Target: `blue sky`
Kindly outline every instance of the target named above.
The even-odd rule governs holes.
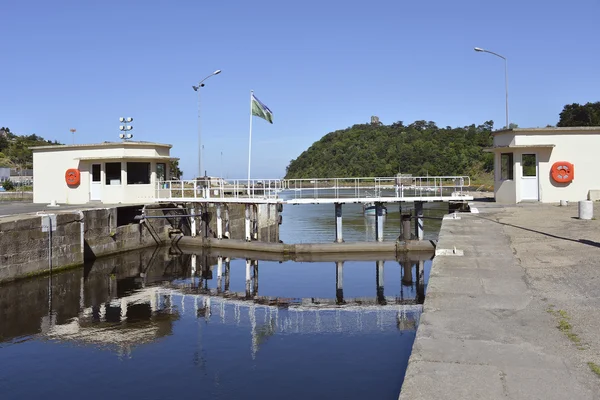
[[[493,119],[496,127],[504,126],[504,62],[493,55],[473,52],[475,45],[508,57],[510,120],[525,128],[555,124],[564,104],[600,101],[600,45],[597,27],[600,4],[597,0],[409,1],[394,0],[212,1],[133,1],[0,0],[0,126],[8,126],[15,134],[35,134],[64,143],[72,143],[70,128],[76,128],[75,143],[89,143],[118,140],[119,116],[134,117],[134,139],[173,144],[172,156],[180,157],[184,178],[193,178],[198,170],[198,100],[191,86],[218,68],[224,72],[208,79],[201,93],[201,123],[204,168],[209,174],[241,179],[247,175],[250,90],[274,112],[274,125],[254,116],[252,150],[252,176],[256,178],[282,178],[289,162],[328,132],[367,122],[376,114],[385,125],[398,121],[431,120],[442,126],[462,126]]]

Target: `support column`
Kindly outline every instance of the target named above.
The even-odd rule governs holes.
[[[225,205],[225,230],[224,237],[228,238],[229,240],[230,236],[230,225],[229,210],[229,206],[227,205]]]
[[[401,264],[403,274],[402,275],[402,284],[406,286],[412,286],[413,282],[413,278],[412,269],[413,262],[405,258],[403,262],[399,264]]]
[[[250,259],[246,259],[246,296],[249,297],[250,297],[251,293],[250,291],[251,285],[251,261]]]
[[[336,235],[336,241],[337,243],[341,243],[343,242],[342,229],[342,203],[335,203],[335,213]]]
[[[376,262],[376,274],[377,296],[377,302],[380,304],[386,304],[384,293],[384,262],[385,261],[381,260]]]
[[[407,241],[411,240],[411,218],[410,214],[403,214],[402,216],[401,214],[402,234],[402,240]]]
[[[424,235],[423,228],[423,202],[419,201],[414,202],[415,208],[415,237],[419,240],[423,240]]]
[[[251,239],[250,219],[251,205],[249,204],[245,204],[245,240],[249,242]]]
[[[194,237],[195,237],[197,232],[197,227],[195,213],[195,208],[193,207],[190,208],[190,213],[192,216],[193,217],[190,217],[191,224],[190,222],[191,236]]]
[[[220,256],[219,256],[217,258],[217,292],[221,292],[222,280],[223,259],[223,258]]]
[[[336,303],[339,304],[343,304],[344,302],[343,291],[343,266],[344,262],[342,261],[337,261],[336,264]]]
[[[216,220],[217,226],[217,239],[219,239],[219,240],[223,238],[223,230],[221,214],[221,204],[217,202],[216,207],[216,212],[217,222]]]
[[[425,287],[424,282],[420,282],[420,274],[424,269],[424,261],[418,261],[416,265],[416,279],[417,299],[417,303],[419,304],[423,304],[425,299]]]
[[[230,259],[228,256],[225,260],[225,279],[224,288],[225,292],[228,292],[229,291],[230,279]]]
[[[258,287],[259,289],[258,280],[258,260],[253,260],[253,294],[254,296],[258,296]]]
[[[253,204],[252,207],[252,217],[253,215],[252,222],[252,239],[254,240],[258,240],[258,228],[259,230],[258,223],[258,204]]]
[[[383,233],[383,204],[380,202],[375,202],[376,214],[376,239],[378,242],[382,242],[384,234]]]

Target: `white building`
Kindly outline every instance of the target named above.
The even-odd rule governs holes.
[[[494,153],[494,189],[496,201],[502,203],[518,203],[524,201],[559,202],[560,200],[575,201],[594,199],[600,189],[600,159],[598,151],[600,147],[600,127],[573,127],[552,128],[510,129],[493,132],[493,148],[486,150]],[[568,163],[574,165],[565,182],[560,182],[561,178],[555,173]]]
[[[65,204],[83,204],[91,202],[100,202],[106,204],[136,204],[152,202],[155,197],[157,180],[165,180],[169,175],[169,162],[176,159],[170,157],[171,145],[136,141],[124,141],[120,142],[106,142],[98,144],[60,145],[33,147],[33,203],[49,203],[53,201]],[[69,169],[71,184],[68,184],[66,174]]]

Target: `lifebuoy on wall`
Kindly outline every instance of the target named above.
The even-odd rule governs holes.
[[[558,161],[553,164],[551,168],[551,176],[554,181],[558,183],[570,183],[574,178],[574,168],[573,164],[565,161]]]
[[[80,171],[77,169],[67,169],[66,173],[65,174],[65,180],[68,186],[75,186],[80,184]]]

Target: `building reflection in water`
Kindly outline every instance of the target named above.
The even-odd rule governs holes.
[[[173,334],[174,322],[190,311],[199,321],[199,331],[203,324],[232,324],[250,329],[250,354],[254,357],[262,344],[275,334],[304,334],[334,332],[364,332],[381,329],[385,326],[394,326],[402,332],[416,330],[425,295],[424,262],[432,258],[430,254],[407,255],[400,263],[400,295],[386,297],[384,289],[384,270],[386,263],[399,263],[395,260],[373,261],[376,278],[372,297],[345,298],[343,272],[345,260],[328,262],[336,276],[331,298],[284,298],[259,295],[259,259],[245,259],[245,292],[230,291],[232,258],[218,255],[204,254],[187,254],[158,248],[154,252],[142,251],[99,260],[81,269],[6,285],[0,293],[0,342],[16,341],[20,338],[39,334],[50,340],[69,341],[112,349],[124,356],[130,355],[133,347],[145,344]],[[213,270],[216,275],[216,287],[209,288],[208,282],[215,279]]]

